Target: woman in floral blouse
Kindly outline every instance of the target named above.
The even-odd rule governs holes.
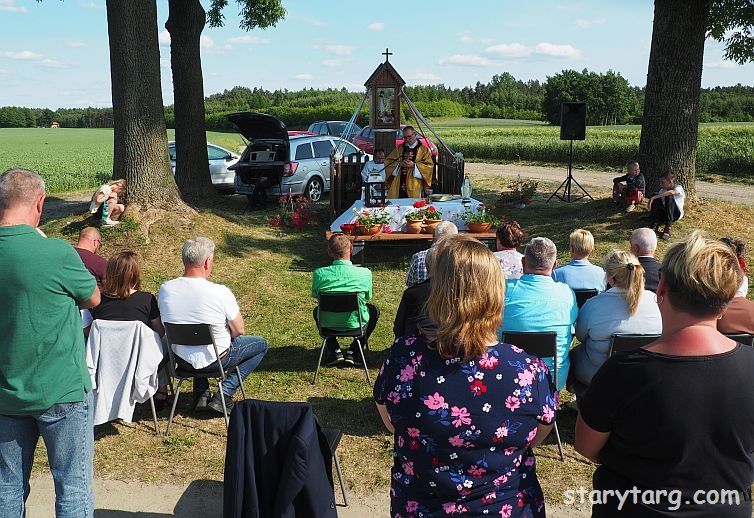
[[[523,254],[517,251],[517,247],[520,247],[527,235],[516,221],[509,220],[505,220],[496,228],[496,239],[497,250],[494,254],[500,263],[506,279],[519,279],[523,274],[523,266],[522,262]]]
[[[484,245],[470,237],[459,235],[447,238],[438,245],[431,271],[446,282],[433,284],[426,308],[437,328],[422,334],[398,338],[394,343],[376,381],[374,395],[381,416],[387,428],[394,433],[394,460],[391,489],[391,517],[468,516],[545,517],[544,498],[536,476],[533,449],[551,431],[558,399],[546,367],[540,360],[513,346],[496,342],[496,331],[501,322],[504,288],[504,278],[498,261]]]

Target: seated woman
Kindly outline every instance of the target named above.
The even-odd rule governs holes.
[[[592,516],[607,517],[619,516],[642,517],[668,516],[751,517],[751,487],[754,480],[754,408],[750,397],[754,390],[754,348],[738,344],[716,331],[716,320],[733,298],[740,283],[742,274],[734,253],[720,241],[710,239],[697,231],[688,238],[669,247],[664,257],[657,297],[663,324],[662,338],[635,351],[610,357],[596,374],[579,405],[575,442],[576,450],[599,465],[593,477],[594,489],[603,491],[604,503],[593,506]],[[603,490],[624,491],[634,488],[643,490],[622,501]],[[721,499],[720,490],[730,491],[729,496]]]
[[[636,257],[625,251],[614,250],[607,255],[604,262],[607,283],[610,288],[587,301],[581,309],[575,325],[576,336],[581,344],[570,351],[571,363],[571,373],[577,382],[572,388],[577,389],[581,383],[581,391],[589,385],[595,373],[606,360],[612,335],[625,333],[640,334],[660,334],[662,330],[661,315],[653,293],[644,289],[644,274],[642,266]],[[580,391],[576,390],[577,397]]]
[[[504,278],[498,262],[486,246],[468,236],[459,235],[446,238],[436,245],[432,276],[443,281],[432,284],[427,306],[428,314],[437,327],[431,332],[423,329],[421,334],[396,339],[375,383],[374,396],[385,426],[394,434],[394,460],[391,491],[391,517],[437,516],[451,514],[466,516],[545,516],[544,499],[536,474],[533,447],[541,443],[551,430],[557,404],[557,397],[547,369],[542,361],[496,339],[496,329],[500,326],[503,302]]]
[[[90,205],[90,213],[94,214],[97,219],[102,218],[106,206],[107,212],[106,216],[103,220],[103,224],[109,226],[117,224],[120,217],[126,208],[122,203],[118,203],[118,197],[126,193],[126,180],[120,179],[118,180],[112,180],[105,184],[99,187],[97,191],[93,194]]]
[[[518,279],[523,275],[522,254],[516,250],[523,242],[526,237],[526,233],[524,232],[516,221],[506,220],[501,223],[497,228],[496,233],[496,240],[497,250],[494,254],[499,261],[504,273],[506,279]]]

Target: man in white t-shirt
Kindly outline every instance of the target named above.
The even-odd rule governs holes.
[[[257,367],[268,350],[268,344],[264,338],[256,336],[244,336],[244,321],[235,297],[228,287],[208,281],[214,262],[214,242],[205,236],[187,239],[182,248],[183,276],[163,283],[157,296],[162,322],[181,324],[210,323],[222,364],[228,377],[220,386],[227,402],[231,401],[233,396],[245,378]],[[180,365],[200,371],[217,369],[217,361],[212,343],[202,347],[176,345],[172,348]],[[222,404],[219,393],[211,397],[208,380],[204,378],[194,378],[194,401],[196,409],[209,408],[222,414]],[[237,365],[240,371],[241,380],[235,371]]]
[[[665,226],[660,237],[665,240],[670,239],[671,235],[672,224],[682,218],[684,213],[685,192],[682,186],[676,182],[675,174],[669,173],[660,178],[660,184],[661,188],[658,193],[649,199],[649,206],[653,222],[652,229],[658,231],[660,223]]]

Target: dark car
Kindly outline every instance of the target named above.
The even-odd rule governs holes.
[[[359,133],[362,129],[360,126],[354,123],[351,127],[350,133],[346,136],[343,135],[349,122],[347,121],[316,121],[309,126],[308,131],[317,135],[341,137],[345,138],[347,140],[352,141],[353,137]]]
[[[365,126],[358,135],[355,136],[352,141],[356,147],[369,154],[374,154],[374,130],[369,126]],[[437,158],[438,152],[437,147],[428,139],[421,137],[419,139],[422,145],[428,147],[432,156]],[[400,148],[404,141],[402,130],[407,125],[401,125],[400,127],[396,132],[396,137],[395,146]]]
[[[277,196],[284,194],[305,195],[314,202],[319,201],[324,193],[330,190],[330,156],[335,148],[344,156],[355,154],[366,155],[351,143],[334,136],[324,136],[305,134],[290,135],[282,121],[270,115],[251,112],[229,114],[228,119],[234,124],[249,143],[237,163],[228,168],[235,171],[234,189],[236,193],[251,196],[250,201],[261,193]]]

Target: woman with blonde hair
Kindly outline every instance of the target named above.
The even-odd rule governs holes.
[[[426,307],[433,330],[398,338],[392,346],[375,383],[374,396],[385,426],[394,434],[394,461],[391,480],[391,517],[435,516],[453,514],[474,517],[487,516],[545,516],[543,493],[537,479],[532,448],[540,443],[551,430],[557,404],[557,396],[546,366],[538,358],[525,354],[521,349],[498,342],[496,332],[501,322],[505,281],[499,263],[486,246],[470,237],[457,234],[437,243],[431,275],[444,281],[432,284]]]
[[[127,183],[125,179],[118,179],[109,181],[98,188],[98,190],[93,194],[90,205],[90,213],[95,215],[96,218],[102,218],[103,225],[110,226],[117,224],[119,219],[125,208],[124,204],[118,202],[119,196],[125,195]],[[107,210],[106,215],[103,211]]]
[[[629,252],[613,250],[605,257],[604,264],[606,281],[609,289],[588,300],[581,309],[575,325],[576,333],[580,345],[571,350],[571,373],[577,382],[570,386],[577,395],[585,389],[598,369],[606,361],[612,334],[660,334],[662,330],[661,316],[653,293],[644,289],[644,271],[638,259]]]
[[[630,516],[635,517],[676,516],[751,517],[751,487],[754,480],[754,405],[750,402],[754,388],[754,348],[737,343],[716,331],[716,322],[740,286],[742,273],[734,253],[724,244],[697,231],[685,240],[671,245],[665,254],[656,296],[663,324],[662,338],[633,352],[613,356],[600,368],[579,404],[575,441],[576,450],[599,465],[593,476],[594,487],[604,498],[592,508],[592,517]],[[639,492],[620,501],[617,496],[635,492]]]

